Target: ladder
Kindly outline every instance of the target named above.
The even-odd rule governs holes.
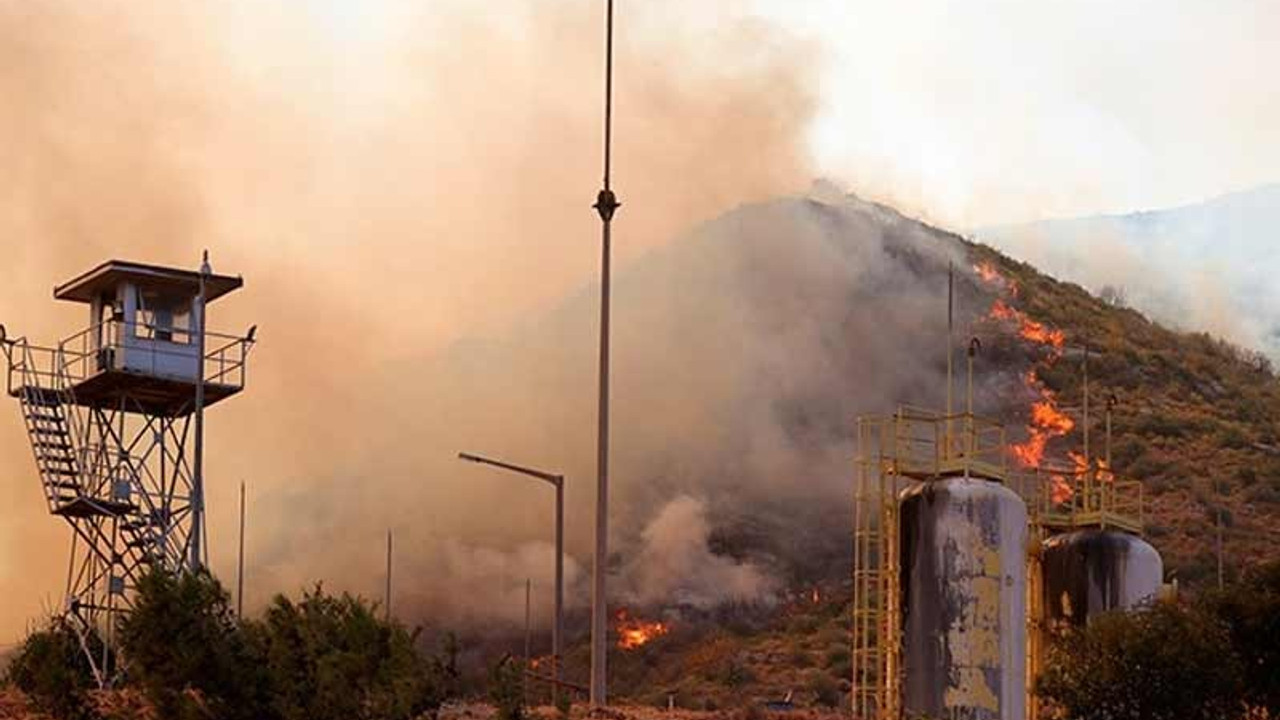
[[[896,720],[900,714],[900,615],[899,601],[896,462],[901,424],[898,418],[859,420],[859,458],[854,500],[853,639],[853,663],[852,711],[855,720]]]
[[[74,401],[60,371],[57,352],[48,348],[33,348],[23,337],[4,348],[9,355],[9,391],[19,400],[22,414],[45,497],[51,513],[60,514],[85,497],[84,477],[77,448],[78,418]]]

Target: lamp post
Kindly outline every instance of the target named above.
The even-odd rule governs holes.
[[[552,632],[552,705],[556,705],[563,677],[561,664],[563,633],[563,507],[564,476],[473,454],[461,452],[457,456],[465,461],[492,466],[538,479],[551,484],[555,489],[555,559],[554,582],[554,618]]]
[[[606,667],[607,663],[607,604],[606,587],[608,520],[609,385],[611,238],[611,222],[620,202],[611,187],[613,10],[614,0],[607,0],[606,5],[603,172],[602,187],[593,206],[602,221],[602,251],[599,359],[597,488],[595,522],[595,548],[593,556],[593,583],[592,587],[590,704],[594,708],[607,707]]]

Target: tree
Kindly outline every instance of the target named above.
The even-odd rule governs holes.
[[[1226,625],[1233,646],[1241,661],[1245,699],[1250,705],[1267,709],[1273,717],[1280,717],[1280,562],[1275,562],[1256,571],[1243,582],[1210,597],[1207,601],[1208,609]]]
[[[1097,617],[1085,628],[1070,631],[1052,644],[1038,691],[1047,700],[1056,705],[1067,720],[1220,720],[1237,716],[1243,707],[1240,667],[1226,628],[1212,615],[1195,606],[1163,602],[1141,612],[1105,614]]]
[[[348,594],[331,596],[318,586],[296,603],[278,595],[262,621],[246,624],[245,629],[253,653],[265,669],[270,693],[270,714],[263,716],[285,720],[405,720],[427,713],[435,714],[442,701],[443,684],[436,669],[440,665],[423,657],[416,648],[418,633],[378,618],[374,607]]]
[[[256,720],[262,705],[263,678],[258,665],[250,658],[229,605],[229,595],[214,577],[206,571],[175,574],[156,568],[139,580],[134,610],[121,622],[120,643],[130,681],[138,684],[163,718],[209,717]]]
[[[69,622],[62,618],[54,618],[43,628],[29,634],[13,658],[7,672],[6,679],[25,694],[37,709],[62,720],[86,720],[97,717],[88,694],[96,685],[89,662],[79,636]]]

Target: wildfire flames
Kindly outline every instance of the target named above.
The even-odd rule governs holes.
[[[1054,438],[1064,436],[1074,429],[1076,422],[1060,410],[1055,396],[1039,378],[1035,367],[1023,376],[1024,385],[1039,399],[1032,404],[1025,442],[1014,444],[1009,450],[1024,467],[1034,468],[1042,465],[1048,443]],[[1014,325],[1020,337],[1027,341],[1046,348],[1049,352],[1042,362],[1050,366],[1061,357],[1065,343],[1065,335],[1063,331],[1032,319],[1024,312],[1012,306],[1001,296],[994,300],[988,316],[993,320]],[[974,271],[983,282],[1010,297],[1017,297],[1017,284],[1001,275],[992,264],[985,262],[974,266]],[[1053,503],[1060,504],[1070,501],[1074,493],[1071,485],[1061,474],[1050,478],[1050,492]]]
[[[638,618],[632,618],[626,609],[620,609],[616,615],[615,629],[618,635],[617,646],[625,650],[635,650],[656,638],[667,634],[670,630],[670,624],[657,621],[648,621]]]

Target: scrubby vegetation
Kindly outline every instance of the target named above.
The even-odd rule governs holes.
[[[1051,714],[1064,720],[1228,720],[1232,718],[1280,716],[1280,563],[1274,563],[1237,586],[1196,599],[1161,603],[1140,612],[1110,614],[1098,617],[1085,628],[1066,633],[1054,642],[1038,690],[1050,706]]]
[[[69,623],[54,617],[43,627],[29,634],[10,662],[5,679],[26,694],[35,708],[52,716],[66,720],[87,720],[96,716],[88,693],[96,686],[80,637]]]
[[[435,715],[444,700],[458,689],[457,646],[450,636],[441,653],[423,653],[417,632],[379,617],[376,607],[352,595],[330,595],[318,586],[295,601],[279,595],[260,619],[238,621],[230,609],[227,594],[218,581],[206,572],[175,575],[159,571],[147,574],[139,583],[134,610],[121,625],[120,652],[126,664],[125,684],[141,692],[156,715],[167,720],[205,718],[223,720],[403,720]],[[56,621],[28,637],[9,668],[8,680],[29,697],[38,709],[63,720],[85,720],[104,716],[93,701],[94,680],[78,635],[63,621]]]

